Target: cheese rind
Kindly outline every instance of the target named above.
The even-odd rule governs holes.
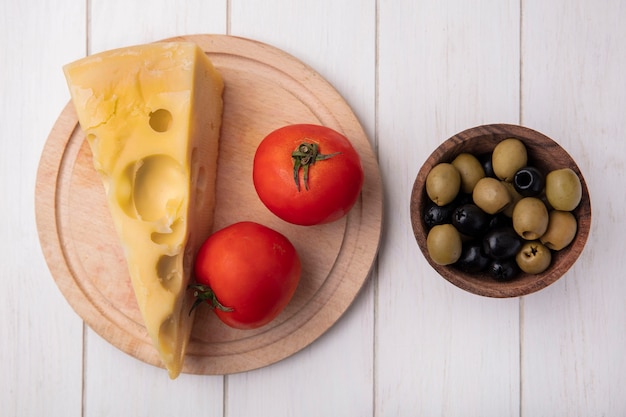
[[[147,331],[172,379],[177,377],[181,371],[194,316],[188,314],[193,300],[187,289],[196,252],[211,231],[215,204],[215,188],[219,134],[221,125],[223,80],[201,49],[192,42],[163,42],[113,50],[90,56],[66,65],[64,71],[80,125],[92,150],[94,166],[102,179],[110,212],[128,263],[130,278]]]

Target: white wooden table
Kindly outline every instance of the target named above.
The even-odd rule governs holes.
[[[626,416],[626,237],[626,143],[626,3],[621,0],[417,0],[195,0],[191,1],[67,0],[2,0],[0,4],[0,80],[2,133],[0,138],[1,232],[0,293],[0,415],[5,416],[322,416],[597,416]],[[194,33],[231,34],[255,39],[285,50],[314,68],[344,96],[362,123],[377,153],[384,184],[385,210],[383,237],[373,272],[351,308],[326,334],[297,354],[263,369],[227,376],[184,375],[171,382],[163,371],[122,353],[85,326],[58,289],[41,254],[34,217],[34,188],[36,171],[45,140],[69,96],[60,66],[67,62],[105,49]],[[411,186],[419,167],[439,142],[468,127],[495,122],[522,124],[554,137],[576,159],[589,186],[593,209],[592,232],[580,260],[562,279],[542,291],[519,299],[490,299],[466,293],[439,277],[421,256],[411,230],[408,211]]]

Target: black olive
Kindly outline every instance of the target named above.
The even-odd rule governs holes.
[[[430,200],[425,207],[423,218],[426,225],[429,229],[436,225],[449,223],[452,223],[452,215],[456,207],[471,201],[471,194],[460,193],[451,203],[440,207]]]
[[[471,203],[473,202],[472,195],[471,193],[459,193],[459,194],[456,198],[451,204],[453,204],[458,207],[459,206],[464,204]]]
[[[499,281],[509,281],[515,278],[518,274],[520,270],[516,263],[515,259],[508,259],[506,260],[495,260],[490,264],[488,269],[490,274],[494,280]]]
[[[455,266],[463,271],[470,273],[474,273],[479,272],[485,269],[491,260],[483,253],[482,246],[479,241],[472,240],[464,243],[461,255]]]
[[[443,206],[439,206],[432,202],[429,202],[424,212],[424,221],[427,227],[431,228],[436,225],[448,223],[451,223],[452,218],[452,214],[457,204],[452,203]]]
[[[542,192],[545,186],[545,177],[536,167],[529,166],[522,168],[515,173],[513,180],[514,187],[519,194],[525,197],[537,196]]]
[[[518,253],[522,245],[521,239],[512,227],[503,227],[488,231],[483,238],[483,249],[486,255],[493,259],[497,259],[499,260],[512,258]]]
[[[460,233],[471,237],[481,236],[487,229],[491,220],[491,216],[474,204],[468,203],[459,206],[455,209],[452,215],[452,223]]]
[[[491,177],[496,178],[495,174],[493,170],[492,161],[492,154],[490,153],[481,154],[478,158],[484,170],[487,177]]]
[[[512,227],[512,221],[511,217],[508,216],[503,213],[497,213],[496,215],[492,216],[488,228],[489,230],[504,227]]]

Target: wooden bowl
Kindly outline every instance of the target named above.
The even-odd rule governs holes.
[[[436,271],[447,280],[458,287],[472,293],[483,296],[499,298],[523,296],[540,290],[551,284],[563,276],[579,257],[588,238],[591,221],[591,210],[590,199],[586,183],[580,170],[570,155],[553,140],[536,131],[518,125],[494,124],[475,127],[456,134],[441,144],[428,158],[420,170],[413,185],[410,206],[412,227],[418,244],[425,258]],[[423,219],[423,213],[429,200],[425,190],[425,180],[430,170],[439,162],[451,162],[459,153],[468,152],[477,155],[491,152],[497,143],[509,137],[514,137],[523,141],[527,148],[529,164],[536,167],[546,174],[553,169],[568,167],[578,173],[582,186],[582,199],[577,208],[573,211],[578,223],[577,233],[572,243],[562,250],[552,252],[552,262],[547,270],[539,274],[520,273],[515,279],[507,282],[496,281],[486,272],[472,274],[464,272],[452,265],[444,266],[436,264],[429,255],[426,245],[428,229]]]

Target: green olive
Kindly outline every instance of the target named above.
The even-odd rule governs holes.
[[[527,240],[533,240],[538,239],[544,234],[548,227],[549,217],[547,209],[544,203],[540,199],[533,197],[524,197],[514,207],[512,218],[513,222],[513,227],[519,236]]]
[[[485,177],[485,172],[483,167],[479,160],[473,155],[469,153],[461,153],[450,163],[459,171],[461,178],[461,189],[463,192],[468,194],[472,192],[475,185],[481,178]]]
[[[429,255],[434,262],[439,265],[447,265],[455,263],[460,257],[462,250],[462,242],[460,234],[454,226],[450,224],[435,225],[429,232],[427,236],[427,247]]]
[[[550,249],[558,251],[569,245],[573,240],[577,231],[577,221],[575,217],[571,212],[567,211],[552,210],[549,214],[549,221],[547,230],[540,239],[543,244]]]
[[[502,211],[510,204],[512,200],[511,196],[502,182],[497,179],[490,177],[484,177],[477,182],[472,193],[472,197],[475,204],[488,214],[495,214]]]
[[[550,266],[551,260],[551,251],[539,241],[529,241],[531,242],[526,242],[516,256],[516,262],[522,271],[531,274],[538,274],[543,272]]]
[[[580,179],[572,169],[568,168],[562,168],[550,172],[546,177],[546,184],[545,189],[546,193],[546,197],[549,203],[554,209],[564,211],[570,211],[576,208],[580,202],[582,197],[582,187]]]
[[[461,183],[461,178],[457,169],[451,163],[439,163],[432,168],[428,174],[426,180],[426,191],[428,196],[433,202],[439,206],[443,206],[452,202],[459,192]]]
[[[495,147],[492,154],[492,163],[494,174],[500,179],[508,182],[512,181],[516,172],[520,169],[527,165],[528,157],[526,148],[521,140],[514,138],[508,138],[498,143]]]
[[[511,197],[511,203],[503,210],[503,214],[509,217],[512,217],[514,208],[515,206],[523,197],[515,188],[512,182],[501,181],[509,193]]]

